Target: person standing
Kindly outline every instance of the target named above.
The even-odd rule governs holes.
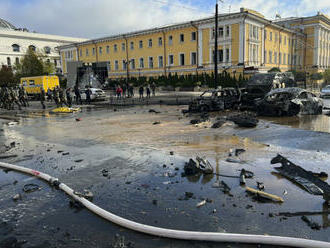
[[[143,99],[144,90],[143,86],[140,86],[139,91],[139,98],[142,99]]]
[[[71,107],[72,105],[72,101],[71,88],[68,88],[66,91],[66,95],[68,107]]]
[[[151,87],[153,97],[154,95],[155,97],[155,93],[156,87],[155,82],[152,82]]]
[[[78,104],[82,104],[81,94],[80,93],[78,85],[76,84],[74,87],[75,98],[77,106]]]
[[[119,84],[116,90],[117,98],[118,99],[120,99],[122,95],[123,91],[123,90]]]
[[[89,104],[91,103],[91,93],[92,93],[89,87],[87,87],[85,91],[86,97],[86,103]]]
[[[150,98],[151,92],[149,86],[147,86],[146,90],[147,98]]]
[[[59,90],[58,86],[56,86],[53,91],[54,100],[58,108],[59,106],[60,108],[60,101],[59,94]]]
[[[44,89],[42,88],[44,87],[40,87],[40,101],[43,109],[46,109],[45,103],[44,103],[46,100],[46,94]]]

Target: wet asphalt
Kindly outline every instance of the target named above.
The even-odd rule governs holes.
[[[47,173],[59,179],[77,191],[90,190],[94,195],[93,202],[105,209],[122,217],[145,224],[161,227],[184,230],[279,235],[329,241],[330,219],[328,215],[307,216],[321,225],[321,230],[313,230],[299,217],[276,216],[280,212],[313,211],[327,210],[322,197],[309,194],[291,182],[277,174],[270,160],[279,153],[308,170],[329,172],[330,117],[325,115],[284,118],[261,118],[257,128],[239,128],[232,123],[227,123],[219,129],[209,128],[216,117],[227,113],[212,113],[210,122],[194,125],[188,124],[195,116],[182,115],[180,111],[186,107],[153,105],[124,108],[83,108],[80,113],[55,115],[39,111],[19,116],[18,122],[1,119],[0,141],[2,154],[19,155],[1,161],[28,167]],[[7,172],[0,170],[0,246],[16,244],[8,247],[186,247],[260,247],[255,245],[222,244],[172,240],[144,235],[119,227],[100,218],[88,211],[71,204],[68,196],[39,180],[13,171]],[[218,174],[238,176],[242,168],[255,172],[254,178],[247,180],[247,186],[256,188],[258,182],[264,182],[265,191],[285,198],[283,204],[258,199],[246,193],[239,183],[239,179],[214,175],[185,177],[181,176],[185,162],[197,155],[207,158]],[[247,150],[237,158],[243,163],[225,162],[232,147]],[[218,181],[224,181],[231,189],[229,195],[211,186]],[[39,190],[27,193],[22,190],[25,184],[38,184]],[[198,209],[196,205],[205,199],[209,201]],[[149,113],[149,109],[156,109],[160,114]],[[17,193],[21,196],[16,202],[12,199]],[[192,197],[186,197],[186,192],[193,193]]]

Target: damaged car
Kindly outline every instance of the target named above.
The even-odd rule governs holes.
[[[321,114],[323,109],[323,101],[312,93],[303,89],[294,87],[292,88],[287,88],[277,89],[273,90],[267,94],[264,98],[255,100],[255,103],[257,112],[259,115],[270,116],[294,116],[298,114]]]
[[[217,111],[227,109],[234,109],[238,108],[240,101],[240,95],[241,97],[240,91],[234,88],[225,88],[221,89],[213,90],[208,90],[202,93],[199,97],[195,98],[192,102],[190,102],[188,111],[191,112],[202,112]]]
[[[245,92],[242,96],[242,106],[250,107],[255,105],[255,99],[259,98],[263,98],[267,93],[274,89],[281,88],[295,87],[297,86],[292,75],[289,73],[282,73],[278,72],[276,73],[258,73],[254,75],[250,78],[246,84]]]

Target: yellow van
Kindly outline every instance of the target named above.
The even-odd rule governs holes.
[[[35,76],[33,77],[25,77],[21,78],[21,84],[25,89],[28,95],[32,95],[39,94],[40,92],[40,86],[41,88],[42,86],[46,93],[48,90],[49,89],[53,90],[56,86],[59,86],[59,80],[58,76]]]

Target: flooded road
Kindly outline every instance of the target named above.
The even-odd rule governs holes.
[[[328,115],[285,118],[262,118],[255,129],[239,128],[229,122],[219,129],[211,129],[211,121],[195,125],[188,124],[192,118],[181,114],[182,106],[152,106],[140,106],[132,108],[102,109],[85,108],[81,113],[61,115],[51,115],[45,111],[23,116],[19,122],[4,122],[0,132],[0,142],[10,147],[11,142],[16,142],[5,154],[17,154],[18,156],[3,161],[39,170],[58,178],[76,191],[91,190],[94,195],[93,202],[103,208],[122,217],[148,225],[184,230],[279,235],[329,241],[330,220],[328,215],[318,215],[309,217],[322,226],[321,230],[313,230],[298,217],[287,217],[275,216],[280,212],[313,211],[327,210],[322,197],[310,194],[277,174],[269,161],[279,153],[308,170],[330,172],[329,162],[330,156],[330,140]],[[0,242],[7,237],[16,237],[22,247],[115,247],[116,233],[125,238],[126,247],[175,247],[228,247],[228,244],[220,244],[169,240],[135,233],[105,221],[86,210],[70,206],[70,199],[63,193],[34,178],[14,172],[5,172],[0,170]],[[237,178],[212,175],[185,177],[181,176],[185,162],[196,155],[205,156],[218,174],[238,176],[242,168],[254,172],[254,178],[247,180],[247,185],[255,189],[258,182],[264,182],[265,191],[283,197],[285,203],[261,202],[247,194]],[[240,156],[242,163],[226,163],[231,148],[241,148],[247,151]],[[229,196],[211,185],[222,179],[231,188]],[[29,193],[22,192],[23,186],[30,183],[40,185],[40,190]],[[196,204],[205,199],[209,199],[205,206],[196,209]],[[19,192],[23,198],[13,202],[12,197]],[[255,245],[240,245],[230,244],[230,247],[258,247]],[[150,108],[157,110],[160,114],[148,113]],[[193,193],[192,197],[186,198],[186,192]],[[108,175],[104,176],[103,170],[108,170]]]

